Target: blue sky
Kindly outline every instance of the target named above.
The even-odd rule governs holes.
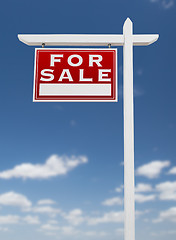
[[[149,47],[134,47],[135,141],[136,195],[136,239],[164,240],[168,238],[174,240],[176,236],[175,226],[176,222],[176,150],[175,145],[176,141],[175,58],[176,49],[175,45],[176,35],[174,27],[176,19],[175,8],[176,2],[172,0],[148,0],[134,1],[96,0],[36,1],[9,0],[1,2],[0,17],[1,26],[0,65],[1,74],[0,115],[0,239],[9,240],[16,239],[20,240],[33,238],[38,240],[59,239],[65,240],[70,239],[102,239],[119,240],[123,239],[123,130],[122,99],[122,47],[118,48],[118,57],[119,103],[32,103],[34,48],[26,46],[18,40],[17,34],[63,33],[121,34],[125,18],[130,17],[134,24],[134,33],[141,34],[160,33],[159,41]]]

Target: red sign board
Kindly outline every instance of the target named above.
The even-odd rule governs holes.
[[[113,102],[117,101],[117,49],[54,49],[40,49],[35,50],[35,59],[34,82],[34,94],[33,101],[38,102],[44,101],[46,102],[51,101],[55,102],[60,101],[69,101],[73,102],[80,101],[96,101]]]

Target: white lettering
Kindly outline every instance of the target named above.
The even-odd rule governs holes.
[[[62,55],[64,54],[54,55],[51,54],[51,58],[50,65],[51,66],[53,67],[55,62],[61,62],[61,59],[58,59],[64,56]]]
[[[105,81],[110,82],[111,80],[111,78],[102,78],[104,77],[108,77],[108,72],[111,72],[111,69],[99,69],[99,76],[98,81]]]
[[[82,64],[83,60],[81,56],[79,55],[75,55],[77,54],[69,56],[68,60],[68,64],[71,66],[75,66],[73,67],[80,66]],[[73,63],[71,60],[74,58],[78,58],[79,62],[78,60],[78,63]]]
[[[84,73],[84,69],[80,69],[80,77],[79,81],[88,81],[92,82],[92,78],[85,78],[83,77]]]
[[[70,73],[69,69],[63,69],[63,70],[60,77],[58,81],[62,81],[64,79],[69,79],[69,81],[73,81],[72,77]],[[66,76],[63,75],[67,74],[66,75]]]
[[[103,59],[101,55],[89,55],[89,66],[92,67],[93,67],[93,63],[96,63],[98,67],[102,67],[102,65],[100,63],[102,60]],[[97,59],[94,59],[95,58]]]
[[[43,81],[52,81],[54,79],[54,75],[52,74],[54,70],[50,69],[44,69],[41,71],[41,75],[46,77],[50,77],[49,78],[45,78],[41,77],[40,80]],[[51,73],[46,73],[49,72]]]

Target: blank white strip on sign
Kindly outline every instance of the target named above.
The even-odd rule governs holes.
[[[39,93],[40,96],[51,96],[49,95],[56,96],[68,96],[66,95],[73,96],[111,96],[111,84],[40,84],[40,88]]]

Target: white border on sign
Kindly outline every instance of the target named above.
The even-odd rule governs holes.
[[[110,49],[102,48],[35,48],[34,63],[34,71],[33,88],[33,102],[118,102],[117,90],[118,88],[118,76],[117,72],[118,68],[118,61],[117,48],[108,48]],[[100,50],[107,51],[111,50],[115,50],[116,54],[116,68],[115,66],[116,74],[116,87],[115,91],[116,95],[116,99],[114,100],[35,100],[35,82],[36,64],[36,51],[39,50],[79,50],[77,51],[82,50]]]

